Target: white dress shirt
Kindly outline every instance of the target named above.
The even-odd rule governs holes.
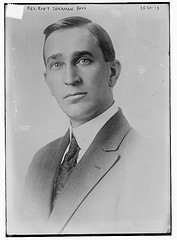
[[[93,119],[89,121],[84,124],[74,128],[70,125],[70,140],[73,133],[73,135],[74,135],[80,148],[79,155],[77,160],[77,164],[78,163],[94,139],[96,135],[99,131],[104,125],[118,110],[118,108],[115,102],[114,103],[109,109],[108,109],[104,112]],[[65,155],[69,148],[69,144],[64,155],[65,157]],[[63,157],[62,161],[63,161],[64,157]]]

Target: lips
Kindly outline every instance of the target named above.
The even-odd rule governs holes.
[[[70,93],[64,96],[64,98],[76,97],[78,97],[76,96],[81,97],[87,94],[86,92],[78,92],[74,93]]]

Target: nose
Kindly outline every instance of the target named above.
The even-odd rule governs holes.
[[[69,65],[70,66],[66,66],[66,67],[65,71],[66,70],[64,78],[64,81],[65,85],[73,85],[75,86],[80,84],[81,80],[80,76],[79,75],[75,66]]]

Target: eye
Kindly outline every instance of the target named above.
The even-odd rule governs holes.
[[[80,59],[79,59],[76,64],[79,65],[86,65],[92,62],[91,61],[91,60],[85,57],[84,57]]]
[[[52,69],[60,69],[63,65],[63,63],[59,62],[55,62],[51,64],[50,67]]]

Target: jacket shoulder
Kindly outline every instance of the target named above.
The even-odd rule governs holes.
[[[45,159],[47,160],[49,156],[51,156],[56,153],[57,150],[60,144],[62,138],[58,138],[44,146],[36,152],[33,158],[32,162],[40,163],[43,162],[44,158]]]
[[[44,146],[36,152],[29,166],[28,171],[26,178],[26,180],[32,176],[37,176],[41,172],[44,170],[50,170],[50,169],[53,165],[55,160],[55,156],[57,153],[58,148],[59,150],[60,143],[62,138],[59,138],[51,142]]]

